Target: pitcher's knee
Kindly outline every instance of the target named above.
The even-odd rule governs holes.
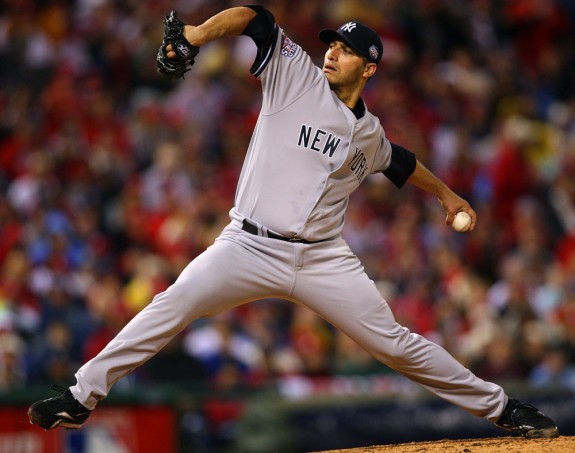
[[[386,364],[391,364],[408,363],[413,361],[420,351],[418,345],[422,340],[427,341],[417,334],[412,333],[406,328],[401,326],[393,334],[387,335],[376,342],[371,350],[372,353],[377,359]]]

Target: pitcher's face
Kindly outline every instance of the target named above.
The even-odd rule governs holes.
[[[332,89],[337,89],[353,87],[362,82],[364,78],[367,79],[375,72],[376,65],[369,62],[352,48],[342,41],[337,40],[330,43],[324,58],[323,71],[327,78]]]

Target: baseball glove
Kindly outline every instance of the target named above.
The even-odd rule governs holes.
[[[184,36],[183,32],[185,24],[178,18],[175,11],[171,11],[163,20],[164,28],[162,45],[158,51],[156,61],[158,72],[168,79],[173,80],[183,78],[185,73],[190,70],[196,56],[199,52],[199,47],[190,44]],[[170,43],[177,56],[172,59],[167,56],[166,46]]]

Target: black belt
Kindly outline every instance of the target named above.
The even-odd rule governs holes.
[[[242,220],[242,230],[254,235],[268,237],[270,238],[288,242],[297,243],[310,244],[324,241],[329,239],[322,240],[316,241],[309,241],[304,239],[298,238],[289,238],[272,232],[268,230],[267,235],[262,233],[258,227],[253,223],[247,219]]]

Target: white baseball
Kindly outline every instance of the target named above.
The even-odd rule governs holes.
[[[452,228],[459,232],[466,232],[470,228],[471,224],[471,218],[469,214],[465,212],[461,211],[456,214],[456,215],[452,223]]]

